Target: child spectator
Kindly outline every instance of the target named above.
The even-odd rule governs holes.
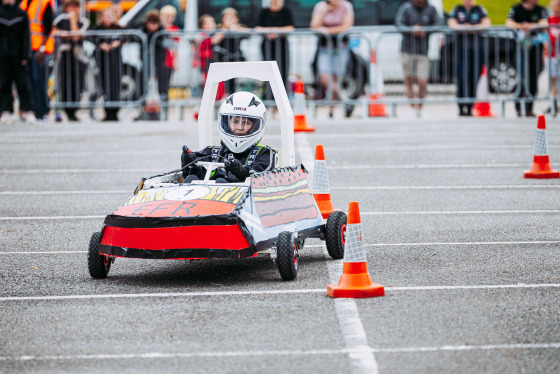
[[[558,51],[560,48],[558,37],[560,34],[560,0],[551,0],[550,7],[553,14],[548,17],[549,27],[549,37],[550,43],[548,48],[550,48],[548,55],[549,57],[548,61],[550,82],[550,92],[553,100],[552,104],[554,108],[548,108],[546,113],[554,112],[555,117],[558,112],[557,102],[556,101],[558,92],[557,91],[557,79],[559,74]]]
[[[216,24],[214,18],[208,14],[204,14],[199,19],[199,28],[205,31],[200,34],[200,38],[197,45],[196,57],[196,62],[197,66],[200,70],[202,87],[204,87],[208,73],[209,65],[215,58],[213,50],[214,46],[218,44],[221,40],[221,36],[216,34]],[[215,100],[220,100],[225,94],[224,82],[220,82]]]
[[[244,25],[240,24],[237,11],[233,8],[225,8],[222,12],[220,22],[218,28],[225,32],[217,33],[215,39],[218,44],[216,56],[217,61],[225,62],[246,61],[240,47],[242,36],[233,34],[236,32],[249,31]],[[225,83],[226,92],[231,93],[235,92],[235,80],[233,79],[226,81]]]
[[[184,169],[198,159],[204,161],[225,162],[225,169],[216,169],[210,178],[218,183],[229,183],[242,182],[253,172],[261,172],[275,168],[276,152],[270,148],[258,144],[264,135],[266,116],[266,107],[254,94],[242,91],[230,95],[220,107],[218,118],[219,133],[221,138],[221,146],[209,146],[198,152],[192,152],[184,145],[181,157],[181,164]],[[186,184],[204,178],[206,171],[204,167],[192,165],[183,172],[185,179]]]
[[[180,40],[174,36],[173,38],[163,37],[168,45],[165,51],[165,58],[162,70],[161,69],[162,76],[158,78],[163,81],[161,90],[167,94],[169,90],[171,75],[173,71],[177,69],[177,56],[176,45]],[[165,6],[160,9],[160,21],[163,29],[169,32],[176,32],[180,30],[178,26],[174,25],[177,12],[176,8],[170,4]]]

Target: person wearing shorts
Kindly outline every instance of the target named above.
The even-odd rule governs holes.
[[[550,84],[550,93],[553,100],[552,105],[553,107],[548,108],[545,113],[554,113],[554,117],[558,113],[558,109],[556,101],[557,93],[557,80],[559,73],[558,51],[556,50],[560,48],[560,41],[558,41],[558,37],[560,34],[560,0],[551,0],[550,7],[553,14],[548,17],[549,27],[549,53],[547,53],[548,61]]]
[[[354,12],[351,2],[344,0],[325,0],[317,3],[313,10],[310,28],[329,35],[332,41],[333,53],[330,53],[327,47],[328,43],[325,37],[320,37],[317,59],[317,70],[320,77],[321,88],[331,100],[340,100],[337,85],[338,77],[345,76],[350,53],[348,45],[344,42],[339,46],[337,42],[337,35],[342,32],[351,28],[354,24]],[[326,93],[329,83],[332,76],[332,95]],[[333,117],[334,106],[331,106],[329,116]]]
[[[436,9],[425,0],[411,0],[410,2],[404,3],[399,9],[395,21],[396,27],[410,29],[403,32],[401,48],[401,53],[406,94],[409,99],[413,100],[417,97],[417,100],[411,102],[411,107],[415,109],[417,117],[421,117],[422,100],[425,96],[429,74],[429,61],[427,56],[428,50],[429,33],[425,31],[425,27],[440,25],[440,20]],[[414,88],[414,82],[415,78],[418,86],[418,91],[415,95]]]
[[[535,117],[533,110],[533,105],[534,99],[537,95],[538,85],[538,77],[543,68],[543,44],[536,35],[548,26],[548,14],[545,8],[538,5],[539,0],[521,0],[521,3],[515,5],[510,8],[506,22],[506,26],[517,30],[518,34],[518,41],[522,46],[521,51],[519,71],[527,72],[527,75],[523,74],[520,82],[521,86],[517,90],[517,96],[515,106],[518,118],[524,114],[528,117]],[[524,113],[522,109],[526,109]]]

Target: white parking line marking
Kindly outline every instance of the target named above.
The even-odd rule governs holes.
[[[369,145],[366,147],[356,147],[356,152],[363,149],[369,151],[436,151],[440,150],[451,151],[461,151],[470,150],[474,151],[481,150],[487,151],[488,150],[525,150],[533,149],[534,145],[486,145],[482,144],[462,145],[456,144],[458,145],[429,145],[421,146],[423,145],[401,146],[397,145],[387,146],[375,146]],[[335,146],[328,145],[328,150],[348,150],[348,147],[339,145]],[[549,146],[548,149],[559,149],[560,146]]]
[[[560,343],[536,343],[534,344],[514,344],[492,345],[468,345],[452,346],[430,347],[417,347],[399,348],[377,349],[373,349],[377,353],[411,353],[430,352],[453,351],[482,350],[504,350],[527,349],[560,349]]]
[[[361,216],[376,215],[374,216],[393,215],[463,215],[470,214],[474,215],[479,214],[555,214],[560,213],[560,210],[493,210],[491,211],[415,211],[393,212],[360,212]],[[87,215],[85,216],[40,216],[18,217],[0,217],[0,221],[13,220],[53,220],[76,219],[94,219],[105,218],[107,215]]]
[[[71,195],[78,194],[88,195],[95,194],[122,194],[127,193],[132,194],[133,190],[100,190],[64,191],[61,190],[57,191],[8,191],[0,192],[0,195],[68,195],[73,194]]]
[[[520,164],[522,163],[512,164],[514,163],[506,164],[493,164],[485,163],[483,164],[425,164],[381,165],[358,165],[360,164],[352,165],[334,165],[330,164],[326,167],[331,170],[353,170],[376,169],[445,169],[452,168],[450,169],[469,168],[515,168],[526,167],[528,163]]]
[[[344,338],[346,348],[350,350],[349,355],[352,364],[351,369],[352,373],[375,374],[379,373],[376,359],[368,344],[366,333],[360,318],[356,303],[353,299],[346,299],[336,298],[334,300],[337,317],[342,334]],[[309,167],[311,176],[314,168],[314,162],[310,145],[305,134],[299,134],[296,137],[296,148],[304,165],[313,165]],[[327,266],[330,282],[336,284],[342,272],[342,261],[327,261]],[[325,257],[329,257],[325,247],[322,247]]]
[[[36,296],[14,297],[0,297],[0,301],[36,301],[41,300],[45,301],[56,300],[73,300],[96,299],[116,299],[147,298],[165,298],[188,297],[215,296],[227,296],[234,295],[238,296],[245,295],[256,295],[289,294],[316,293],[323,292],[326,294],[326,288],[324,289],[308,289],[286,290],[260,290],[238,291],[226,291],[204,292],[176,293],[157,293],[135,294],[110,294],[88,295],[73,295],[51,296]]]
[[[361,215],[428,215],[454,215],[477,214],[541,214],[560,213],[560,210],[489,210],[487,211],[410,211],[396,212],[398,211],[390,212],[360,212]]]
[[[391,247],[414,246],[412,247],[421,246],[466,246],[489,245],[545,245],[560,244],[560,241],[496,241],[492,242],[430,242],[408,243],[382,243],[370,244],[364,243],[365,247]],[[324,244],[306,244],[305,247],[308,248],[322,248]]]
[[[28,169],[22,170],[20,169],[16,170],[6,169],[0,170],[0,174],[62,174],[85,173],[158,173],[157,167],[152,169]]]
[[[483,185],[461,186],[362,186],[346,187],[342,186],[338,187],[330,187],[331,190],[477,190],[506,189],[560,189],[560,184],[551,185],[542,184],[538,185]],[[117,194],[132,193],[132,190],[56,190],[52,191],[0,191],[0,195],[59,195],[82,194]]]
[[[105,215],[92,215],[88,216],[40,216],[18,217],[0,217],[0,221],[15,220],[56,220],[79,219],[99,219],[104,218],[107,216]]]
[[[0,255],[33,255],[40,254],[38,255],[45,254],[83,254],[88,252],[86,251],[16,251],[12,252],[0,252]]]
[[[326,287],[323,289],[300,289],[278,290],[258,290],[236,291],[218,291],[196,292],[174,293],[155,293],[133,294],[100,294],[78,295],[31,296],[12,296],[0,297],[0,302],[13,301],[41,301],[64,300],[124,299],[153,298],[178,298],[201,297],[237,296],[256,295],[265,295],[306,294],[326,293]],[[521,284],[487,285],[457,286],[420,286],[398,287],[385,287],[385,292],[402,291],[442,291],[465,290],[488,289],[524,289],[547,288],[560,288],[560,284],[552,284],[548,283],[540,284]]]
[[[364,244],[365,247],[404,247],[439,246],[468,246],[491,245],[549,245],[560,244],[560,241],[500,241],[496,242],[431,242],[409,243],[386,243]],[[0,252],[0,255],[24,255],[47,254],[80,254],[87,253],[87,251],[15,251],[11,252]],[[304,248],[324,248],[324,244],[306,244]],[[340,267],[341,272],[342,267]]]
[[[159,352],[110,354],[54,355],[35,356],[31,355],[17,356],[13,357],[7,356],[0,356],[0,361],[42,361],[65,360],[89,360],[112,359],[158,359],[181,358],[215,358],[263,356],[293,356],[347,354],[360,354],[365,351],[362,349],[326,349],[324,350],[304,350],[244,351],[208,352],[189,352],[163,353]],[[414,347],[392,348],[381,349],[377,348],[367,348],[366,353],[413,353],[467,351],[486,350],[519,350],[542,349],[560,349],[560,343],[536,343],[532,344],[470,345],[451,346],[451,345],[431,347]]]
[[[556,189],[560,188],[560,184],[543,184],[541,185],[480,185],[436,186],[337,186],[330,186],[330,190],[470,190],[468,189],[476,190],[480,189],[484,190],[495,189]]]

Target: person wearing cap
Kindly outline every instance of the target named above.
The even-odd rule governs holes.
[[[197,160],[203,161],[224,162],[225,168],[215,170],[210,179],[220,183],[231,183],[242,182],[253,173],[270,170],[275,167],[277,154],[273,149],[259,144],[264,134],[266,119],[266,107],[253,93],[241,91],[230,95],[220,107],[218,119],[219,131],[221,142],[221,146],[209,146],[198,152],[193,152],[186,146],[182,147],[181,163],[185,179],[184,183],[190,183],[195,180],[204,179],[206,172],[205,167],[195,165]]]

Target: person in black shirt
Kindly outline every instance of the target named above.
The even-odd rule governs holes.
[[[26,13],[15,5],[15,0],[2,0],[2,5],[0,8],[0,111],[2,114],[1,121],[5,122],[11,118],[13,110],[12,82],[15,82],[20,100],[20,109],[25,112],[26,122],[31,123],[35,122],[35,116],[32,111],[31,88],[31,84],[29,71],[30,31],[28,17]]]
[[[164,64],[166,55],[166,51],[163,45],[164,38],[161,36],[156,39],[154,52],[155,56],[155,71],[158,82],[158,93],[162,101],[167,101],[167,94],[164,79]],[[147,35],[148,46],[151,46],[151,41],[154,35],[159,32],[165,30],[161,24],[158,10],[153,9],[146,14],[145,21],[140,30]],[[149,65],[150,61],[148,61],[148,71],[151,75],[151,69]]]
[[[55,63],[56,67],[57,91],[59,101],[62,102],[69,121],[77,121],[76,112],[80,102],[80,97],[84,87],[84,80],[88,58],[83,49],[83,35],[75,33],[79,31],[85,31],[89,26],[89,19],[79,17],[80,5],[79,0],[67,0],[64,4],[64,12],[54,20],[55,31],[69,31],[74,33],[60,36],[60,42],[58,46]]]
[[[527,76],[521,76],[521,86],[517,96],[518,100],[515,105],[518,117],[522,115],[520,99],[525,98],[526,106],[526,115],[530,117],[535,117],[533,110],[533,100],[537,93],[538,76],[543,68],[542,55],[543,45],[537,39],[533,40],[535,29],[548,26],[548,15],[546,9],[538,5],[538,0],[522,0],[522,2],[512,7],[509,12],[506,22],[506,26],[517,29],[519,40],[525,42],[521,49],[522,55],[521,62],[528,58],[528,65],[526,70],[523,65],[519,70],[524,73],[527,72]]]
[[[463,5],[456,5],[449,15],[448,26],[457,31],[453,35],[455,42],[455,53],[453,58],[456,59],[457,73],[456,81],[457,85],[457,94],[460,116],[472,116],[471,111],[473,106],[473,102],[462,102],[461,98],[470,99],[476,97],[476,89],[478,80],[481,74],[484,59],[483,38],[475,31],[492,26],[485,9],[479,5],[475,5],[475,0],[463,0]]]
[[[288,82],[289,64],[289,47],[287,37],[282,34],[277,34],[276,31],[288,32],[294,30],[294,23],[291,10],[284,6],[284,0],[271,0],[269,8],[262,9],[257,20],[255,30],[265,32],[268,34],[263,34],[262,51],[264,61],[277,61],[282,78],[286,87]],[[265,99],[272,99],[272,94],[269,85],[266,85]]]
[[[91,39],[97,47],[95,54],[96,63],[99,70],[101,87],[104,95],[105,101],[120,101],[122,73],[121,44],[122,35],[117,34],[111,35],[95,36]],[[92,28],[92,30],[106,31],[109,30],[121,30],[121,27],[117,24],[114,11],[107,7],[101,14],[100,23]],[[119,109],[118,107],[109,107],[105,106],[106,116],[104,121],[118,121],[117,113]]]

